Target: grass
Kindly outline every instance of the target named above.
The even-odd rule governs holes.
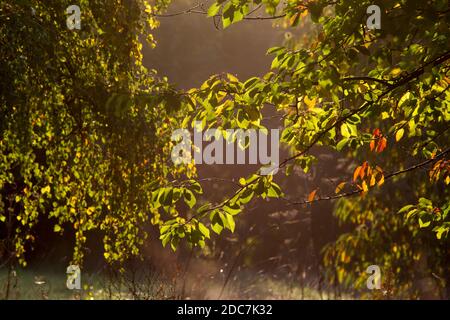
[[[15,270],[15,275],[11,279],[11,286],[9,299],[24,300],[39,300],[43,299],[58,300],[85,299],[131,299],[136,298],[153,299],[180,298],[176,293],[184,282],[186,293],[184,298],[193,299],[247,299],[303,299],[307,300],[328,299],[333,299],[333,296],[325,292],[319,293],[316,289],[309,286],[302,287],[294,281],[283,279],[276,279],[268,275],[242,274],[229,283],[221,295],[223,283],[219,280],[196,281],[195,279],[178,279],[178,285],[174,288],[173,283],[163,283],[161,279],[155,278],[156,284],[146,288],[141,281],[137,289],[146,291],[132,293],[129,286],[108,286],[104,276],[98,273],[91,274],[84,272],[82,276],[82,290],[69,290],[66,286],[66,277],[65,270],[52,270],[46,269],[40,270],[28,268]],[[3,268],[0,272],[0,297],[4,298],[6,290],[7,272]],[[173,288],[176,295],[168,295],[164,292],[173,292]],[[349,299],[345,296],[340,299]],[[161,287],[164,293],[161,294]]]

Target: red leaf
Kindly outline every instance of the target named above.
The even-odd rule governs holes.
[[[353,181],[357,181],[356,180],[359,175],[362,168],[363,167],[359,166],[355,169],[353,176]]]
[[[385,149],[387,145],[387,139],[383,137],[382,137],[379,142],[377,148],[376,152],[381,153],[384,149],[385,151]]]
[[[376,128],[373,133],[374,138],[375,137],[377,137],[381,136],[381,132],[379,128]]]

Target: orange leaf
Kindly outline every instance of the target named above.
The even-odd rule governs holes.
[[[383,185],[385,180],[384,177],[383,173],[380,179],[377,184],[379,186]]]
[[[368,165],[367,160],[366,163],[365,161],[361,167],[361,171],[360,169],[359,175],[361,179],[364,179],[365,175],[366,167],[367,169]]]
[[[313,191],[309,194],[308,198],[308,202],[312,202],[314,200],[317,190],[317,189]]]
[[[383,169],[381,167],[377,166],[376,165],[376,170],[381,173],[383,173]]]
[[[371,140],[370,145],[370,149],[372,152],[375,148],[375,140]]]
[[[359,166],[355,169],[353,176],[353,181],[357,181],[356,180],[359,175],[362,168],[363,167]]]

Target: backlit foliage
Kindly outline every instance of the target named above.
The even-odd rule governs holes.
[[[424,252],[415,248],[425,243],[423,239],[431,239],[435,267],[441,271],[449,230],[450,89],[450,16],[448,0],[388,0],[384,1],[344,0],[333,1],[217,0],[204,14],[222,20],[222,27],[239,28],[233,23],[252,18],[255,7],[261,5],[265,13],[257,19],[280,19],[291,29],[309,19],[314,23],[308,38],[267,50],[273,58],[271,69],[262,77],[239,79],[230,74],[213,75],[200,87],[184,92],[174,90],[166,81],[142,66],[141,41],[144,37],[154,45],[154,38],[147,32],[158,25],[155,16],[169,1],[150,4],[146,1],[80,1],[83,11],[83,28],[79,33],[65,29],[65,9],[69,1],[30,1],[1,2],[0,12],[1,96],[0,221],[14,227],[14,254],[23,261],[26,243],[33,243],[33,228],[43,214],[54,220],[54,232],[62,233],[67,227],[75,230],[74,261],[81,261],[88,231],[99,230],[103,233],[104,255],[108,261],[122,260],[138,251],[146,237],[145,224],[159,225],[161,242],[175,249],[180,241],[203,247],[213,233],[220,234],[226,229],[232,232],[245,205],[257,197],[281,198],[284,194],[272,177],[255,174],[240,179],[235,192],[219,203],[200,201],[202,186],[196,179],[195,166],[174,167],[170,161],[171,133],[176,128],[191,128],[199,120],[203,127],[265,129],[261,121],[265,106],[274,107],[285,118],[281,140],[292,156],[281,162],[278,175],[290,175],[296,166],[307,173],[317,160],[311,152],[316,146],[354,160],[352,170],[335,187],[336,194],[324,195],[315,189],[301,199],[289,198],[290,203],[301,205],[328,199],[345,198],[336,205],[336,216],[357,228],[343,236],[325,252],[326,264],[338,267],[333,279],[343,282],[349,277],[362,283],[362,273],[368,262],[379,262],[400,275]],[[382,8],[381,30],[368,30],[366,8],[375,3]],[[414,189],[406,188],[405,181],[410,181]]]

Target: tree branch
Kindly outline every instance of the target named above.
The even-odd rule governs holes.
[[[179,12],[166,14],[152,14],[152,16],[159,18],[164,18],[178,16],[188,14],[199,14],[206,15],[209,13],[204,9],[203,8],[203,4],[197,4],[197,5],[188,9]],[[261,7],[259,6],[253,10],[247,15],[242,19],[245,20],[273,20],[283,18],[287,16],[287,14],[286,13],[273,16],[258,16],[254,17],[248,16],[258,10]],[[216,18],[221,18],[222,16],[223,15],[218,14],[211,17]]]
[[[359,76],[361,77],[347,77],[340,80],[345,81],[370,81],[377,82],[389,87],[393,85],[387,80],[379,79],[371,77],[363,76]]]
[[[402,170],[397,171],[389,174],[384,177],[385,181],[389,180],[399,175],[413,171],[428,165],[434,163],[445,156],[446,154],[450,153],[450,148],[447,148],[433,158],[422,162]],[[362,189],[358,189],[352,191],[331,196],[322,197],[309,201],[310,200],[295,201],[293,202],[288,199],[283,199],[288,201],[290,205],[302,205],[309,204],[322,201],[326,201],[349,197],[360,194],[364,191]],[[373,189],[373,188],[369,188],[369,191]]]
[[[411,73],[405,76],[399,77],[396,79],[394,79],[394,84],[392,85],[386,90],[380,94],[376,100],[372,101],[368,101],[364,103],[358,108],[349,113],[348,115],[339,119],[333,124],[324,130],[320,132],[306,148],[302,151],[286,159],[280,163],[279,168],[285,167],[287,163],[295,159],[304,155],[324,137],[329,131],[343,123],[354,115],[359,113],[364,110],[368,107],[380,101],[383,97],[400,87],[417,78],[424,73],[425,68],[432,66],[436,66],[441,64],[450,59],[450,51],[447,51],[442,55],[435,59],[425,64]]]

